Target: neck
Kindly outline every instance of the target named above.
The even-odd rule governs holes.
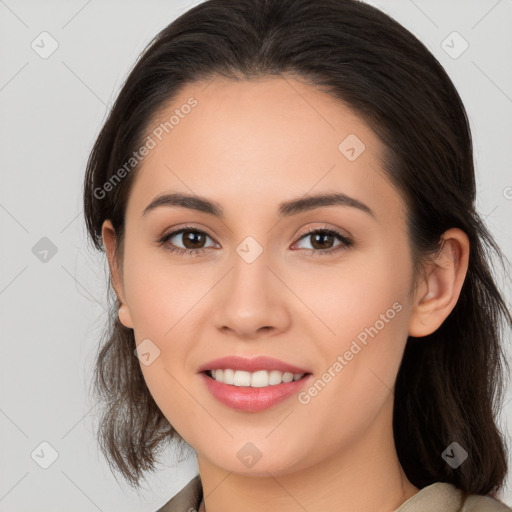
[[[253,476],[240,474],[217,467],[198,453],[198,465],[203,489],[205,512],[237,512],[241,510],[248,512],[257,512],[278,507],[281,512],[295,512],[301,508],[305,510],[321,510],[325,512],[391,512],[419,491],[407,478],[398,460],[392,432],[392,406],[387,403],[364,434],[337,449],[317,463],[295,471],[280,472],[264,471],[269,476]]]

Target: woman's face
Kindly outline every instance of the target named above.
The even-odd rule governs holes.
[[[390,434],[394,384],[412,319],[412,263],[406,228],[406,213],[402,197],[385,178],[379,158],[384,147],[367,125],[344,105],[316,89],[290,78],[238,81],[217,78],[210,84],[187,85],[148,132],[153,141],[131,188],[126,214],[122,280],[117,288],[125,305],[120,320],[134,331],[146,384],[163,414],[202,459],[231,472],[258,475],[283,473],[314,465],[364,439],[378,425]],[[223,400],[210,391],[211,380],[199,371],[212,360],[234,355],[249,359],[263,355],[306,370],[309,375],[294,383],[264,385],[264,380],[252,389],[219,383]],[[154,199],[167,194],[181,194],[215,203],[219,214],[184,206],[174,205],[164,199],[150,207]],[[316,196],[335,194],[347,201],[309,201]],[[273,385],[291,393],[275,402]],[[186,227],[189,232],[175,234],[160,243],[165,236]],[[170,251],[174,248],[193,251],[185,254]],[[240,373],[238,382],[243,384],[247,374]],[[171,125],[161,126],[175,114]]]

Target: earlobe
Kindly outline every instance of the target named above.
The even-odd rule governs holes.
[[[442,249],[429,267],[428,271],[418,287],[409,324],[409,336],[420,337],[426,336],[436,331],[448,316],[457,303],[467,271],[469,258],[469,239],[463,231],[457,228],[453,228],[443,233]]]
[[[118,313],[119,319],[122,324],[126,327],[129,328],[133,328],[133,323],[131,317],[131,315],[129,309],[126,305],[121,305],[119,308]]]

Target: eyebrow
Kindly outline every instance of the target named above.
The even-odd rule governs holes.
[[[322,194],[312,195],[291,200],[280,203],[278,210],[279,218],[285,217],[322,207],[339,206],[346,206],[358,209],[376,218],[374,211],[364,203],[343,193],[332,193],[330,194]],[[200,196],[181,193],[171,193],[157,196],[146,207],[142,214],[143,216],[159,207],[180,207],[189,209],[212,215],[220,218],[224,217],[222,206],[219,203]]]

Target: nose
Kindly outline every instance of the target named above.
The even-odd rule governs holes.
[[[290,323],[290,312],[287,301],[293,296],[278,276],[279,271],[270,267],[271,263],[264,250],[261,255],[252,262],[248,262],[236,253],[232,259],[233,265],[228,273],[216,287],[213,316],[215,327],[222,331],[229,332],[240,338],[253,339],[260,336],[264,333],[271,334],[286,330]]]

